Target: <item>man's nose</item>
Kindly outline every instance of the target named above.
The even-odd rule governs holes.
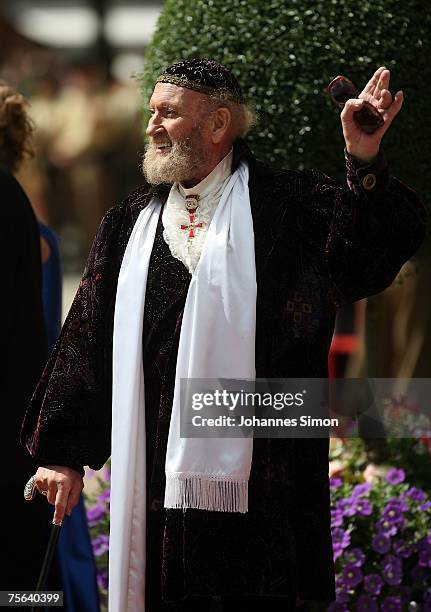
[[[153,115],[150,119],[146,130],[146,134],[151,137],[155,135],[156,133],[160,132],[164,129],[163,128],[159,120],[156,116]]]

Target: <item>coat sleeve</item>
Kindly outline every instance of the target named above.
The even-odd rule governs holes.
[[[390,175],[384,155],[380,153],[374,163],[365,165],[346,153],[347,188],[337,186],[332,179],[317,171],[312,170],[305,173],[307,185],[307,200],[313,210],[308,218],[314,239],[318,240],[327,272],[331,280],[338,305],[344,301],[352,302],[382,291],[392,283],[401,267],[419,248],[425,237],[426,214],[424,205],[414,191],[396,178]]]
[[[110,436],[111,414],[109,345],[104,341],[110,337],[109,328],[115,295],[117,275],[114,262],[118,260],[114,251],[117,222],[116,206],[106,214],[95,238],[82,279],[58,340],[44,370],[26,413],[21,432],[21,441],[30,453],[37,465],[63,465],[83,472],[83,466],[88,465],[94,469],[100,469],[110,456]]]

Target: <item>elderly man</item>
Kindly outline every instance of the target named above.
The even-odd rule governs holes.
[[[110,456],[112,430],[112,483],[110,561],[110,611],[211,610],[216,604],[224,610],[293,610],[300,600],[326,603],[334,599],[334,574],[330,528],[327,439],[182,439],[179,430],[179,382],[181,378],[325,377],[336,311],[343,300],[354,301],[388,287],[402,264],[416,251],[424,236],[424,209],[414,192],[390,175],[379,144],[403,103],[402,91],[393,97],[388,90],[390,71],[379,67],[359,97],[348,101],[340,117],[345,138],[348,188],[342,188],[318,171],[275,170],[255,160],[243,140],[252,119],[235,76],[216,61],[195,59],[172,65],[159,78],[150,100],[149,144],[144,161],[145,184],[105,216],[95,240],[84,275],[61,336],[34,395],[23,429],[22,439],[38,465],[35,482],[55,507],[55,519],[61,521],[77,503],[82,487],[83,465],[99,469]],[[364,133],[353,117],[366,100],[378,108],[385,123],[373,134]]]

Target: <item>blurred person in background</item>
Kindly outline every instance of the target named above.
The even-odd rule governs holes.
[[[48,524],[48,515],[40,499],[30,506],[25,503],[22,494],[22,479],[33,465],[19,442],[19,434],[24,413],[47,357],[47,346],[42,299],[42,279],[40,237],[37,222],[28,198],[14,176],[25,156],[31,154],[31,140],[32,126],[28,118],[24,98],[0,80],[0,170],[3,236],[1,241],[2,257],[2,287],[5,329],[2,337],[5,366],[1,370],[2,379],[0,387],[2,414],[0,453],[4,465],[9,465],[11,469],[1,471],[0,484],[3,495],[3,515],[1,533],[2,553],[1,590],[34,590],[43,559]]]
[[[2,565],[1,583],[3,590],[31,590],[35,588],[43,560],[50,514],[40,498],[28,505],[22,497],[22,477],[32,467],[28,455],[19,443],[19,434],[23,415],[46,360],[59,334],[61,318],[61,268],[57,237],[46,224],[37,220],[27,196],[14,176],[18,171],[25,158],[33,154],[33,125],[28,115],[28,107],[24,98],[4,81],[0,81],[0,173],[5,233],[2,241],[4,270],[2,284],[6,305],[5,320],[7,324],[4,351],[6,361],[1,388],[4,419],[2,429],[4,436],[1,445],[2,459],[13,466],[10,472],[1,474],[0,481],[4,491],[8,491],[8,503],[3,507],[7,515],[2,532],[2,549],[7,557]],[[69,612],[80,611],[96,612],[99,608],[94,561],[82,497],[75,517],[64,525],[58,546],[56,561],[48,580],[49,588],[64,591],[64,602]]]
[[[121,201],[129,191],[137,186],[140,180],[140,161],[142,146],[139,99],[136,85],[111,78],[108,82],[104,79],[100,65],[90,59],[84,63],[65,66],[63,70],[36,82],[31,97],[31,115],[38,128],[35,137],[37,156],[30,173],[28,163],[26,169],[27,176],[23,177],[31,195],[35,187],[35,196],[49,223],[62,237],[61,244],[63,262],[66,272],[81,272],[94,235],[110,201]]]
[[[359,376],[381,378],[394,378],[405,379],[404,385],[400,381],[399,388],[401,393],[406,391],[405,385],[410,378],[429,378],[431,374],[431,312],[429,290],[431,283],[431,257],[429,244],[413,258],[405,263],[391,286],[378,295],[368,297],[364,305],[364,320],[358,332],[362,335],[361,351],[352,358],[348,371],[351,376]]]

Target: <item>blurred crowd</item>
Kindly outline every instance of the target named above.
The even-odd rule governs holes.
[[[40,78],[31,85],[27,98],[30,104],[29,114],[35,125],[34,139],[35,156],[22,165],[18,177],[34,207],[37,217],[52,227],[59,235],[65,271],[81,273],[93,237],[103,215],[110,207],[122,199],[140,183],[140,162],[143,146],[138,83],[132,81],[128,83],[104,78],[104,72],[98,64],[88,64],[81,66],[73,66],[60,75]]]

